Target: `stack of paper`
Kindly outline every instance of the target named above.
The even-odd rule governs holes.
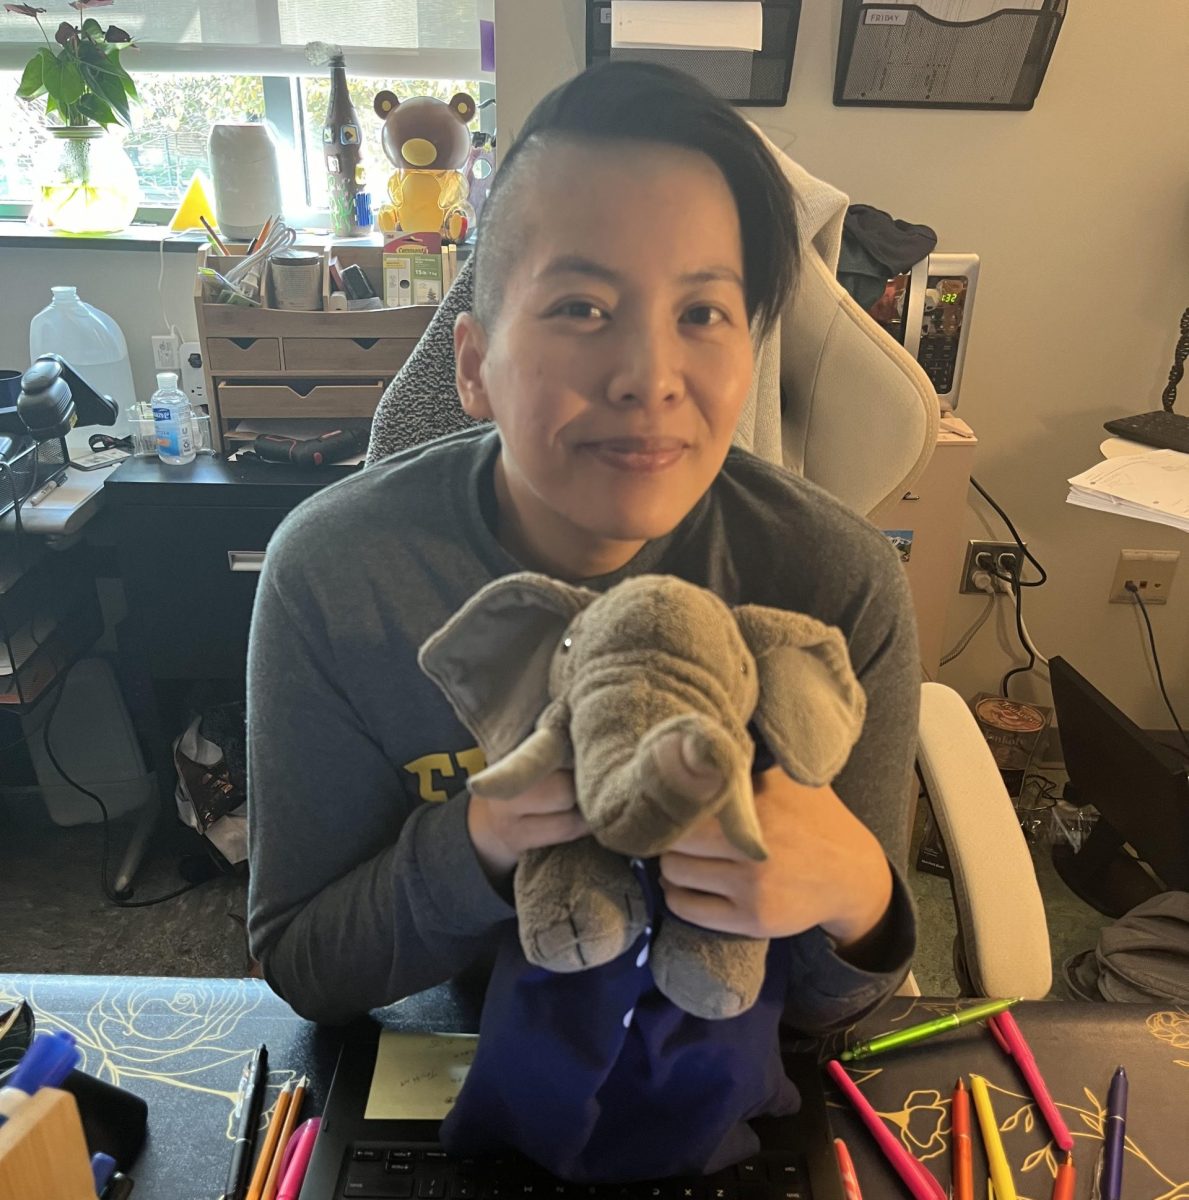
[[[1189,532],[1189,454],[1162,449],[1135,455],[1112,458],[1070,479],[1068,502],[1086,507],[1165,524]]]

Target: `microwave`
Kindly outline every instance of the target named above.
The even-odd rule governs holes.
[[[957,405],[979,271],[979,258],[976,254],[932,253],[905,272],[889,280],[882,296],[868,311],[874,320],[912,355],[925,371],[938,395],[943,413],[955,411]]]

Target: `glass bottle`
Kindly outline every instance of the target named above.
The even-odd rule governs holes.
[[[327,187],[332,231],[335,236],[359,236],[368,232],[369,227],[359,225],[355,196],[365,189],[365,174],[362,160],[361,127],[349,94],[342,53],[331,57],[331,88],[329,105],[323,127],[323,148],[327,174]]]

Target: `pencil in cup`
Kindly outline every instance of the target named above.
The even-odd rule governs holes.
[[[990,1170],[990,1174],[997,1200],[1018,1200],[1013,1178],[1000,1135],[986,1080],[979,1075],[971,1074],[971,1090]]]
[[[277,1146],[293,1094],[294,1085],[292,1081],[285,1084],[278,1096],[268,1128],[258,1156],[245,1200],[261,1200],[270,1168],[277,1150]]]
[[[285,1148],[291,1137],[303,1105],[306,1087],[306,1080],[304,1076],[298,1081],[286,1113],[280,1136],[277,1142],[262,1194],[261,1200],[274,1200],[280,1183],[280,1174]]]

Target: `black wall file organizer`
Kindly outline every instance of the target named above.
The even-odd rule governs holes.
[[[611,0],[587,0],[586,61],[588,66],[610,60],[631,59],[653,62],[681,70],[697,78],[719,97],[739,106],[784,106],[790,85],[802,0],[763,0],[763,37],[760,51],[689,48],[611,48]]]
[[[860,0],[843,0],[834,96],[835,106],[852,106],[1025,110],[1032,108],[1047,69],[1065,13],[1066,0],[1047,0],[1044,9],[1006,8],[971,22],[946,21],[918,5],[865,3]]]

